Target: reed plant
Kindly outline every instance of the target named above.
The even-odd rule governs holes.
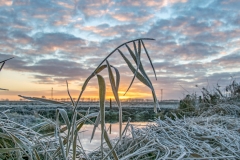
[[[101,140],[100,153],[96,159],[119,159],[119,151],[116,150],[116,146],[122,143],[122,137],[126,132],[129,126],[130,118],[124,130],[122,127],[122,108],[119,96],[120,75],[119,70],[108,61],[108,58],[114,54],[119,53],[133,74],[133,77],[125,94],[131,87],[135,79],[136,78],[150,89],[154,103],[154,111],[157,112],[157,108],[159,108],[157,97],[153,85],[144,68],[142,62],[142,53],[146,54],[152,67],[156,79],[156,74],[149,54],[145,46],[144,41],[155,40],[150,38],[142,38],[140,39],[136,39],[122,44],[115,49],[107,56],[102,61],[84,82],[82,88],[76,101],[73,100],[68,87],[68,83],[66,80],[67,91],[71,101],[71,104],[34,97],[23,96],[19,95],[21,97],[27,99],[55,105],[64,105],[72,108],[72,117],[70,118],[65,110],[60,108],[56,110],[56,120],[45,119],[44,122],[30,128],[25,127],[20,125],[16,127],[14,122],[10,121],[3,111],[2,114],[5,120],[0,123],[0,132],[1,136],[0,141],[1,158],[13,158],[20,157],[19,159],[26,157],[29,159],[38,159],[36,160],[45,159],[91,159],[90,155],[86,153],[81,143],[81,140],[78,133],[80,132],[86,121],[94,125],[90,141],[93,139],[96,129],[100,124],[101,132]],[[119,139],[114,143],[109,138],[105,124],[105,113],[106,87],[105,80],[100,73],[105,69],[107,70],[113,95],[119,110]],[[95,76],[97,77],[99,89],[99,112],[98,112],[84,115],[77,111],[80,105],[80,100],[90,80]],[[49,126],[54,126],[55,130],[53,132],[49,132],[45,134],[39,134],[40,131]],[[121,50],[124,45],[134,62],[135,67]],[[65,122],[60,122],[61,118]],[[129,47],[131,43],[133,47]],[[91,120],[95,117],[95,121]],[[106,150],[106,145],[108,149]]]
[[[121,102],[119,98],[118,91],[120,83],[120,74],[117,68],[109,63],[108,58],[117,51],[123,58],[134,75],[132,80],[127,90],[130,88],[135,78],[139,79],[142,83],[149,87],[152,93],[155,104],[154,111],[157,111],[158,104],[154,89],[150,80],[145,71],[141,62],[141,50],[145,50],[151,64],[151,60],[143,42],[144,40],[153,40],[144,38],[127,42],[121,45],[108,55],[85,81],[80,92],[78,99],[74,101],[71,96],[68,86],[67,80],[67,91],[71,100],[71,104],[33,97],[19,96],[28,99],[59,106],[60,105],[71,107],[73,116],[69,117],[65,109],[58,108],[56,111],[56,119],[51,120],[39,115],[44,121],[31,127],[27,127],[19,124],[11,120],[8,116],[6,111],[0,113],[0,159],[8,159],[59,160],[80,159],[84,160],[97,159],[119,159],[123,160],[134,159],[191,159],[240,159],[240,115],[239,84],[235,82],[227,86],[226,90],[230,92],[230,96],[226,96],[217,88],[213,93],[203,88],[203,97],[200,103],[196,103],[196,95],[194,94],[187,97],[183,102],[184,106],[176,112],[168,110],[168,114],[163,114],[163,119],[159,117],[149,124],[144,128],[135,128],[130,124],[131,119],[129,118],[126,126],[122,129],[122,113]],[[119,134],[118,138],[110,140],[105,123],[105,101],[106,87],[105,80],[100,73],[105,68],[108,72],[112,91],[119,109]],[[87,87],[88,83],[96,75],[99,88],[99,112],[81,114],[78,110],[81,104],[80,99]],[[86,122],[94,125],[90,141],[94,138],[95,132],[99,125],[101,130],[101,144],[97,149],[89,153],[83,147],[78,133],[81,132],[83,127]],[[135,68],[120,49],[125,45],[135,64]],[[200,104],[204,106],[199,110],[195,108],[191,111],[188,107],[194,107]],[[41,135],[41,131],[45,131],[50,127],[54,127],[54,129]],[[131,42],[133,45],[133,50],[128,46]],[[190,116],[186,115],[191,112]]]

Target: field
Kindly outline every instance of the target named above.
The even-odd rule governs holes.
[[[72,116],[71,108],[61,105],[43,104],[45,103],[30,101],[0,101],[0,110],[1,112],[9,110],[8,115],[11,119],[17,122],[20,122],[24,124],[32,125],[36,123],[40,121],[35,121],[37,114],[41,115],[47,118],[54,119],[56,118],[56,109],[59,108],[66,110],[69,117],[73,117]],[[143,121],[149,121],[149,118],[153,120],[156,116],[154,113],[152,108],[153,104],[152,102],[122,102],[123,116],[123,121],[126,122],[130,116],[132,122]],[[106,102],[106,122],[117,122],[119,118],[118,117],[118,109],[117,104],[113,103],[111,110],[109,102]],[[93,113],[99,111],[99,102],[82,102],[78,110],[81,114],[85,114],[89,109],[89,113]],[[166,102],[164,103],[160,103],[161,108],[166,111],[178,108],[179,103],[175,102]]]
[[[156,113],[153,122],[143,127],[138,127],[129,121],[123,125],[127,128],[123,131],[121,142],[119,140],[117,132],[118,132],[118,124],[115,123],[111,129],[112,134],[108,134],[111,140],[112,145],[115,145],[115,149],[119,159],[240,159],[240,103],[239,99],[233,99],[229,98],[209,107],[203,107],[203,103],[199,105],[195,111],[185,113],[192,114],[192,116],[180,117],[175,114],[179,113],[179,109],[174,109],[168,110],[174,118],[165,115],[163,119],[157,118]],[[42,136],[50,132],[45,133],[44,129],[51,127],[38,125],[37,130],[33,124],[41,123],[47,120],[33,112],[35,111],[42,112],[39,110],[56,110],[56,108],[67,109],[59,106],[42,104],[37,102],[1,102],[0,108],[2,113],[6,108],[15,112],[5,112],[9,118],[9,122],[2,123],[2,129],[10,124],[13,126],[12,121],[19,122],[19,124],[14,124],[15,128],[24,131],[31,130],[32,134],[26,137],[30,138],[34,143],[30,146],[34,147],[37,143],[41,142],[41,147],[46,147],[47,149],[45,154],[53,154],[59,144],[56,140],[51,139]],[[79,148],[78,155],[77,157],[84,157],[90,159],[99,159],[99,155],[101,158],[101,149],[96,146],[100,144],[101,129],[97,129],[95,137],[93,140],[92,145],[95,150],[91,150],[91,145],[85,146],[90,140],[90,135],[88,137],[89,139],[83,138],[84,134],[91,134],[92,127],[87,126],[82,128],[82,132],[79,136],[79,141],[76,145],[82,145],[86,148]],[[152,105],[152,103],[145,104],[137,103],[125,103],[122,108],[129,108],[128,112],[141,113],[141,111],[149,108],[149,112],[154,115],[153,109],[148,107]],[[89,115],[94,114],[97,103],[86,103],[80,107],[82,107],[82,111],[86,112],[89,107],[93,109],[93,111],[90,110]],[[107,144],[103,143],[103,149],[104,155],[107,156],[110,151]],[[20,131],[18,131],[11,136],[23,136],[23,133],[16,134]],[[14,159],[15,150],[8,151]],[[110,123],[106,124],[107,132],[109,132]],[[27,113],[22,115],[21,112],[17,113],[19,111]],[[17,142],[15,143],[22,146],[23,144]],[[112,110],[116,109],[118,107],[114,106]],[[53,147],[47,146],[52,143]],[[111,109],[107,107],[106,112]],[[115,158],[110,155],[110,159]],[[2,156],[6,156],[5,152]],[[40,130],[44,131],[41,134]],[[27,141],[23,142],[27,144]],[[46,144],[47,140],[49,144]],[[34,155],[32,155],[34,160]]]

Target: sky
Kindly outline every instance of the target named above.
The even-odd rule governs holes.
[[[154,65],[158,79],[156,81],[150,64],[144,51],[141,58],[144,67],[152,82],[159,100],[163,89],[163,99],[181,99],[187,94],[200,93],[202,87],[207,87],[211,92],[218,84],[221,90],[234,79],[239,80],[240,74],[239,66],[240,62],[240,0],[143,0],[139,1],[121,0],[91,0],[87,1],[75,0],[0,0],[0,61],[8,58],[15,57],[7,62],[0,74],[0,88],[6,88],[10,91],[0,91],[0,99],[18,100],[18,95],[37,97],[44,96],[51,99],[51,91],[53,87],[53,98],[68,97],[67,93],[66,80],[68,81],[70,91],[73,97],[77,97],[85,80],[109,53],[124,42],[140,38],[154,38],[156,41],[144,41]],[[133,75],[117,51],[109,59],[109,63],[119,69],[121,76],[119,94],[121,98],[146,98],[151,99],[151,90],[136,80],[126,96],[123,95],[132,79]],[[97,78],[92,78],[83,96],[96,98],[98,94],[98,87]],[[107,98],[112,96],[107,71],[101,73],[105,79],[107,86]],[[125,47],[120,49],[131,59]]]

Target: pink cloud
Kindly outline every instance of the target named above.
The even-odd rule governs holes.
[[[4,0],[0,1],[0,6],[12,6],[13,2],[12,0]]]

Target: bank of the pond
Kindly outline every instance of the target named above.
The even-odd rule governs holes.
[[[7,102],[0,102],[0,111],[1,111],[9,110],[9,113],[16,113],[22,115],[35,115],[39,114],[47,118],[55,119],[56,113],[56,109],[59,108],[64,109],[66,110],[69,117],[71,118],[72,114],[72,108],[68,106],[67,107],[62,105],[53,105],[43,104],[38,102],[26,101],[17,101],[19,102],[13,101],[9,101]],[[146,121],[149,119],[153,119],[157,116],[156,115],[153,110],[153,103],[149,102],[134,102],[130,103],[128,102],[124,102],[126,103],[122,103],[123,119],[123,121],[127,121],[128,117],[130,117],[134,123],[134,121]],[[99,110],[99,103],[97,102],[81,102],[77,110],[81,113],[85,115],[87,111],[88,112],[91,113],[98,112]],[[118,107],[113,103],[112,107],[110,109],[110,105],[109,102],[106,102],[106,121],[110,123],[119,121],[118,120]],[[165,111],[171,110],[177,108],[178,104],[179,103],[172,103],[168,102],[170,103],[160,103],[161,108],[164,112]]]

